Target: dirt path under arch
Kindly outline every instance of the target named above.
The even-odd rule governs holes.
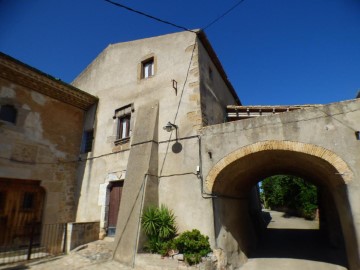
[[[251,254],[247,263],[241,267],[241,270],[295,270],[346,270],[346,260],[344,250],[331,248],[321,236],[318,230],[319,226],[318,221],[310,221],[296,217],[290,217],[281,212],[265,210],[272,217],[263,240],[254,254]]]

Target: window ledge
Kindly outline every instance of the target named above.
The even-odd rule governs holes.
[[[146,81],[151,79],[155,77],[155,75],[152,75],[147,77],[143,77],[142,76],[141,81]]]
[[[125,137],[127,138],[118,139],[114,141],[114,144],[117,145],[124,144],[130,141],[130,137]]]

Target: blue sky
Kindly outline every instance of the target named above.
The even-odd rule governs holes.
[[[239,97],[245,105],[329,103],[354,98],[360,87],[360,0],[246,0],[224,18],[205,31]],[[116,7],[102,0],[0,0],[0,51],[69,83],[109,44],[165,34],[180,31],[171,27]],[[212,0],[191,0],[174,1],[166,0],[147,1],[113,0],[191,29],[202,28],[239,1],[232,0],[218,1]]]

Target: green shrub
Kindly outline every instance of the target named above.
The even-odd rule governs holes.
[[[171,246],[171,240],[176,236],[177,230],[175,219],[175,217],[172,211],[168,209],[164,204],[160,208],[153,206],[147,207],[143,213],[141,221],[143,231],[147,237],[147,241],[144,246],[145,250],[146,250],[152,253],[158,253],[164,255],[166,255],[169,246]]]
[[[201,261],[201,257],[206,256],[211,250],[208,237],[201,234],[199,230],[194,229],[191,231],[187,231],[181,234],[179,237],[174,240],[174,245],[179,252],[184,254],[184,258],[187,263],[191,265],[199,263]]]

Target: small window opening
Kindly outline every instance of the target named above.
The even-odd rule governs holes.
[[[151,58],[143,62],[142,63],[142,77],[143,79],[148,78],[154,75],[154,58]]]
[[[94,136],[94,131],[92,130],[87,130],[89,131],[85,131],[84,136],[84,140],[83,153],[87,153],[92,151],[92,148]]]
[[[29,192],[25,192],[24,194],[22,206],[22,210],[32,210],[34,207],[35,193]]]
[[[4,211],[5,210],[5,206],[6,198],[5,199],[6,193],[4,191],[0,191],[0,213]]]
[[[16,122],[17,112],[16,108],[12,105],[6,104],[8,105],[2,105],[0,108],[0,120],[6,121],[15,124]]]
[[[118,134],[117,139],[121,140],[126,139],[130,137],[130,115],[124,115],[126,116],[119,117],[118,120]]]
[[[209,75],[209,79],[212,80],[213,80],[213,72],[211,68],[209,67],[208,71]]]
[[[132,103],[117,109],[115,111],[113,118],[115,120],[114,124],[116,124],[116,134],[114,134],[116,139],[114,142],[115,145],[122,144],[128,142],[130,138],[131,134],[131,115],[134,111],[134,104]]]

